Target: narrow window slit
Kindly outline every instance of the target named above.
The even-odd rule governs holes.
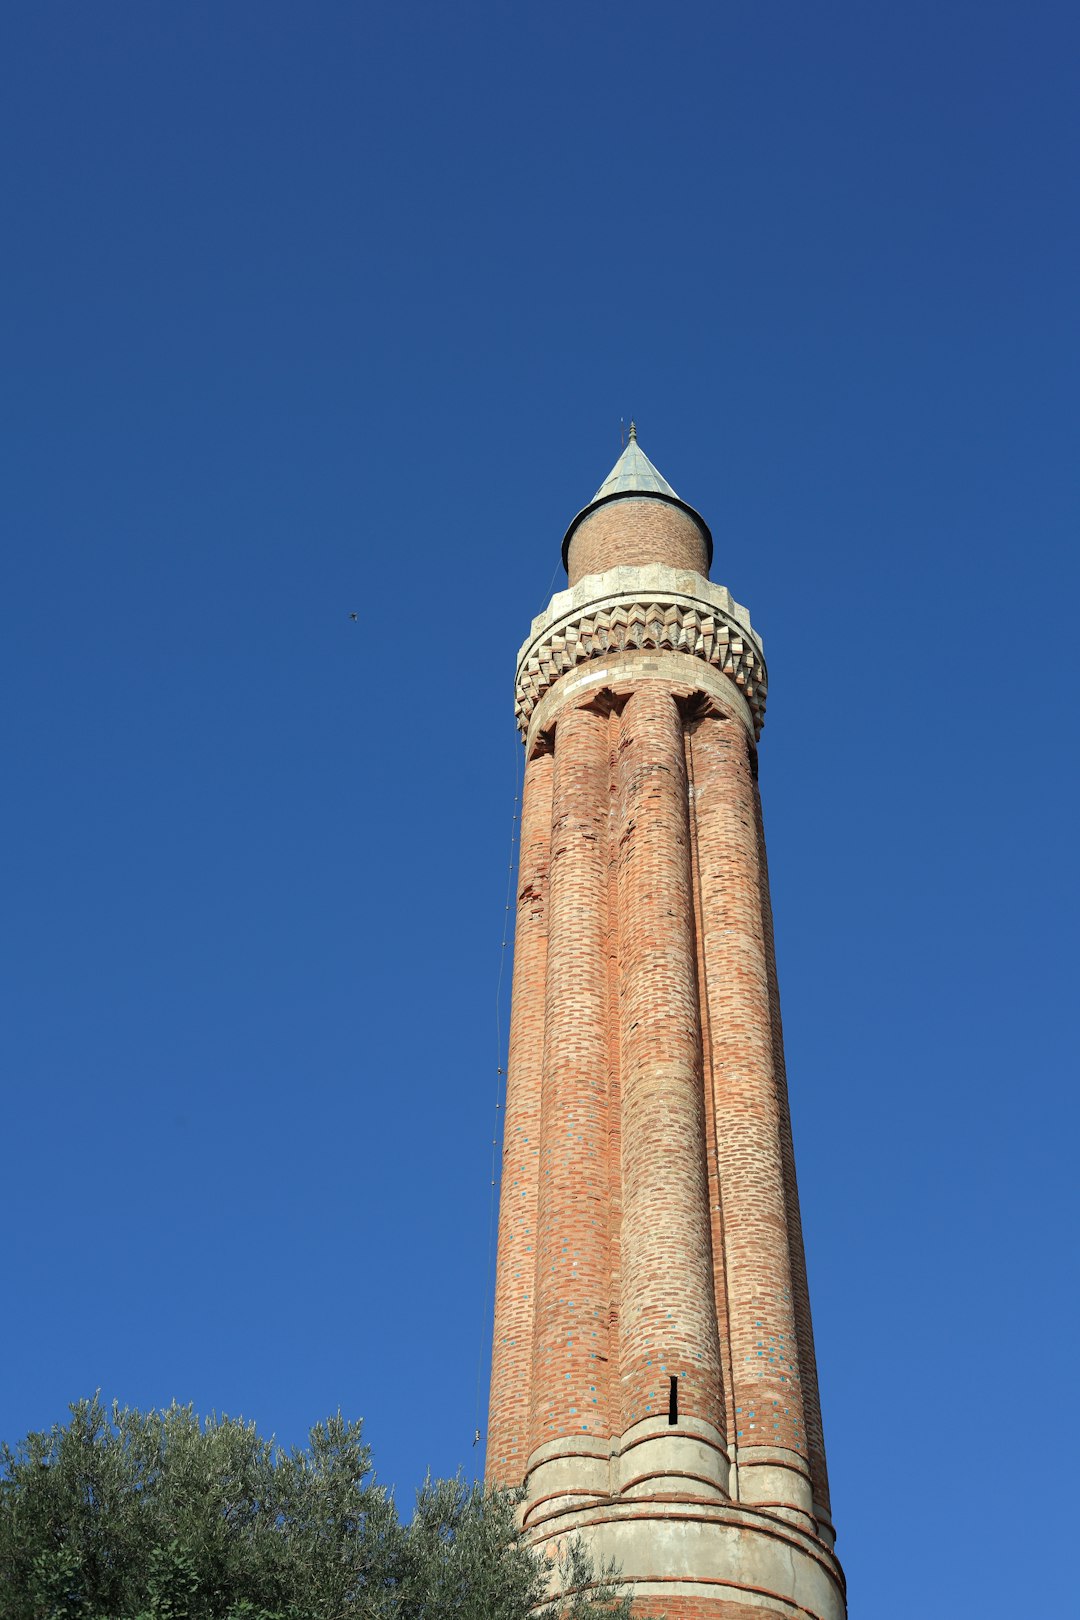
[[[669,1403],[668,1420],[669,1426],[677,1424],[678,1420],[678,1376],[672,1375],[669,1381]]]

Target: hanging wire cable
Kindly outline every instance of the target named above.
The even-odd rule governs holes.
[[[510,832],[505,899],[495,997],[495,1035],[496,1055],[493,1122],[492,1127],[487,1255],[485,1269],[484,1297],[478,1353],[474,1445],[479,1443],[481,1436],[482,1381],[488,1339],[494,1260],[498,1144],[507,1066],[507,1054],[504,1048],[503,998],[511,931],[511,910],[517,851],[523,764],[523,750],[515,729],[514,793]]]
[[[563,566],[560,559],[556,564],[551,576],[546,594],[543,600],[550,602],[553,592],[557,576]]]

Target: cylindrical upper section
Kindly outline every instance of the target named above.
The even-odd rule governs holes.
[[[708,576],[712,550],[709,532],[703,521],[682,503],[657,494],[628,494],[612,496],[586,509],[571,528],[564,544],[564,559],[571,586],[584,576],[601,573],[618,566],[641,566],[658,563]]]
[[[587,575],[602,573],[614,567],[661,564],[707,577],[712,558],[712,535],[703,518],[679,496],[639,448],[634,422],[630,424],[629,440],[613,468],[588,505],[572,521],[564,537],[562,555],[571,585]]]

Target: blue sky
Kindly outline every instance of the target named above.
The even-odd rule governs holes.
[[[330,1409],[366,1417],[380,1475],[406,1500],[425,1471],[470,1470],[485,1309],[497,979],[518,753],[512,721],[513,656],[550,591],[564,526],[608,472],[631,414],[649,458],[713,526],[716,578],[750,607],[770,661],[770,706],[761,759],[798,1154],[837,1523],[856,1616],[911,1620],[908,1578],[919,1574],[921,1618],[1049,1612],[1066,1603],[1067,1467],[1076,1429],[1075,964],[1078,259],[1076,9],[1063,3],[598,5],[41,3],[0,14],[0,136],[3,142],[3,799],[4,1347],[0,1434],[12,1440],[93,1388],[145,1407],[176,1399],[249,1417],[291,1444]]]

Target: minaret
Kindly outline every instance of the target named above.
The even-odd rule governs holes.
[[[521,1519],[529,1541],[547,1551],[579,1532],[599,1558],[615,1558],[641,1616],[665,1613],[672,1620],[844,1620],[844,1580],[835,1556],[785,1074],[756,759],[767,685],[762,649],[746,610],[710,580],[711,531],[643,455],[632,423],[627,448],[562,543],[570,583],[535,621],[519,656],[515,698],[526,751],[502,1181],[487,1474],[493,1484],[525,1488]]]

